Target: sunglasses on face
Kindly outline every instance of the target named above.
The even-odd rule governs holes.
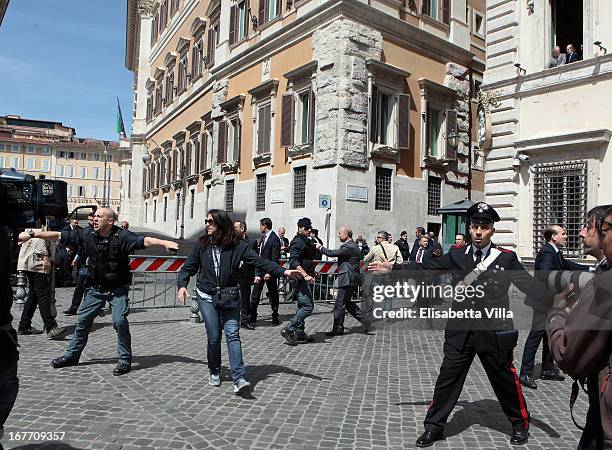
[[[205,225],[215,225],[215,221],[212,219],[205,219],[204,221]]]

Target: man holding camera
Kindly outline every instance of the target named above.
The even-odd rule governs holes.
[[[587,223],[581,232],[585,253],[598,258],[594,276],[580,291],[577,297],[578,288],[571,284],[562,292],[555,296],[553,307],[549,312],[546,327],[550,349],[555,360],[564,371],[577,380],[586,381],[589,403],[585,427],[578,446],[581,449],[589,449],[612,448],[612,389],[610,377],[612,370],[612,350],[610,346],[612,339],[612,274],[607,263],[612,257],[612,205],[594,207],[587,215]],[[576,380],[574,390],[578,388]]]
[[[179,246],[175,242],[138,235],[115,225],[116,215],[111,208],[106,207],[96,210],[93,228],[72,230],[60,232],[41,231],[19,234],[19,242],[26,242],[33,237],[53,241],[61,240],[65,245],[76,244],[83,250],[81,258],[86,258],[85,265],[81,270],[86,279],[86,292],[73,336],[63,356],[52,360],[52,367],[59,368],[77,365],[95,318],[107,302],[111,305],[113,324],[118,336],[118,364],[112,374],[118,376],[128,373],[131,369],[131,338],[127,316],[129,312],[128,290],[131,279],[129,263],[129,254],[136,250],[151,246],[161,246],[169,250],[177,250]]]
[[[549,351],[545,328],[546,315],[534,310],[531,330],[525,343],[519,379],[522,385],[531,389],[537,389],[537,385],[534,379],[533,374],[535,356],[540,343],[544,339],[542,354],[542,369],[541,380],[563,381],[565,379],[554,365],[553,358]],[[547,228],[544,233],[545,243],[537,254],[534,265],[536,278],[545,283],[550,271],[568,270],[575,271],[588,271],[588,266],[575,263],[564,258],[562,251],[567,239],[567,231],[559,225],[554,225]]]

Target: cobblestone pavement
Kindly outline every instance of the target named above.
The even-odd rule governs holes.
[[[133,372],[121,377],[112,376],[116,354],[116,337],[110,315],[97,319],[79,366],[53,370],[49,360],[62,354],[68,341],[48,341],[44,335],[22,337],[19,373],[22,386],[15,407],[6,424],[3,444],[8,448],[134,449],[139,448],[285,448],[296,449],[335,448],[414,448],[432,394],[442,355],[443,332],[406,330],[388,323],[366,337],[351,317],[346,324],[354,329],[344,336],[326,340],[323,333],[331,327],[331,305],[317,303],[314,316],[308,319],[308,331],[315,334],[316,342],[293,347],[283,344],[278,327],[271,326],[268,306],[261,307],[263,321],[255,331],[241,330],[244,355],[254,392],[245,399],[233,394],[224,344],[222,386],[216,389],[207,384],[204,326],[188,324],[189,308],[133,310],[130,317],[134,356]],[[447,438],[433,448],[509,448],[510,427],[492,391],[481,364],[475,360],[459,402],[445,430]],[[532,421],[529,449],[575,449],[579,434],[570,419],[568,402],[571,384],[569,378],[564,382],[540,382],[538,390],[525,392]],[[65,431],[62,442],[41,443],[9,441],[10,434],[20,431]],[[58,289],[58,321],[71,330],[76,318],[62,316],[73,289]],[[586,395],[581,394],[574,410],[581,423],[586,415]],[[526,331],[521,333],[515,364],[519,366]],[[293,311],[293,305],[281,305],[282,320]],[[41,326],[38,312],[35,325]]]

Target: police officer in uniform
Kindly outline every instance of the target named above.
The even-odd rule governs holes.
[[[312,228],[312,221],[308,218],[300,218],[297,224],[298,228],[298,232],[291,242],[289,248],[289,263],[290,269],[297,270],[302,274],[302,279],[290,281],[296,293],[297,303],[297,312],[290,320],[287,326],[280,332],[287,344],[294,346],[300,343],[308,342],[309,340],[305,332],[305,319],[312,314],[314,307],[314,302],[312,290],[310,283],[314,283],[315,269],[314,261],[316,249],[314,242],[308,237]]]
[[[495,231],[494,223],[500,220],[498,213],[488,204],[482,202],[474,205],[467,212],[470,225],[471,246],[453,246],[447,254],[420,265],[409,263],[404,269],[452,270],[462,284],[481,287],[482,295],[460,302],[454,301],[452,307],[454,311],[465,310],[480,311],[481,317],[471,317],[448,320],[445,329],[444,356],[435,388],[433,398],[424,422],[425,431],[416,442],[417,447],[430,447],[435,441],[443,439],[443,430],[447,420],[458,400],[474,357],[478,355],[501,406],[512,425],[511,445],[519,445],[527,443],[530,418],[513,362],[513,353],[518,337],[518,331],[514,327],[512,319],[503,313],[503,309],[510,310],[508,291],[511,283],[520,290],[543,301],[552,300],[552,293],[527,273],[513,251],[498,247],[490,241]],[[498,308],[502,314],[488,318],[485,309]],[[377,265],[385,268],[385,262]]]
[[[116,215],[112,209],[107,207],[96,210],[93,228],[69,230],[60,232],[40,231],[20,234],[19,239],[23,243],[32,238],[39,238],[54,241],[61,240],[65,245],[76,244],[83,252],[82,257],[86,259],[86,292],[73,336],[63,356],[52,360],[52,366],[56,368],[77,365],[81,354],[85,346],[94,320],[107,302],[111,305],[113,324],[118,336],[118,364],[112,374],[118,376],[128,373],[131,369],[131,338],[127,316],[129,312],[128,289],[131,279],[129,264],[129,254],[138,249],[153,246],[161,246],[168,250],[178,250],[178,245],[174,242],[138,235],[115,225]]]

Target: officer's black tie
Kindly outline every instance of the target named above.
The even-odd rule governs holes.
[[[477,249],[475,253],[476,258],[475,263],[477,266],[482,260],[482,255],[483,253],[481,249]]]

